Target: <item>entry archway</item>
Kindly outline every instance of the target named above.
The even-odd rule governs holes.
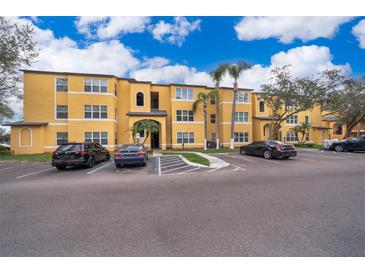
[[[144,119],[137,121],[133,124],[133,128],[132,132],[134,141],[137,143],[143,144],[147,147],[151,149],[160,149],[161,147],[161,126],[160,122],[157,121],[152,119]]]

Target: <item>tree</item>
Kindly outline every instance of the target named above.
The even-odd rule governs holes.
[[[216,92],[214,91],[211,92],[207,93],[200,92],[197,96],[197,99],[194,101],[193,106],[193,110],[195,113],[198,107],[198,106],[202,104],[203,105],[204,121],[204,149],[207,149],[207,104],[209,99],[213,97],[216,97]]]
[[[11,118],[14,114],[13,110],[9,107],[9,99],[14,97],[19,100],[23,99],[20,85],[22,78],[19,69],[25,66],[30,66],[38,55],[38,51],[36,48],[36,43],[32,41],[32,35],[34,31],[32,27],[28,25],[20,25],[11,23],[11,22],[3,17],[0,17],[0,122],[7,118]]]
[[[305,137],[306,135],[309,131],[311,127],[311,124],[308,122],[304,122],[295,126],[292,130],[293,131],[297,133],[297,135],[302,134],[302,137],[300,141],[299,140],[299,144],[304,144],[305,142]]]
[[[220,145],[219,146],[220,136],[220,121],[219,117],[220,117],[219,113],[220,109],[219,100],[219,94],[220,84],[223,79],[223,78],[226,73],[228,66],[228,64],[220,64],[215,70],[210,73],[210,76],[214,83],[215,87],[215,91],[216,111],[216,144],[217,142],[216,148],[219,149]]]
[[[325,99],[320,102],[322,110],[327,111],[331,114],[336,115],[341,123],[346,127],[344,138],[348,138],[351,132],[361,120],[365,119],[365,76],[358,79],[344,79],[341,75],[337,75],[338,83],[331,93],[326,92],[327,81],[329,81],[328,72],[324,72],[324,79],[321,83],[321,94]],[[332,72],[333,77],[334,72]]]
[[[307,78],[294,78],[290,75],[289,66],[284,66],[282,67],[276,67],[271,70],[271,75],[270,82],[261,86],[263,93],[259,95],[259,96],[272,111],[270,127],[270,139],[278,140],[281,123],[291,116],[305,110],[312,110],[316,103],[318,84],[318,80]]]
[[[236,102],[236,98],[238,91],[238,80],[242,72],[252,67],[251,66],[251,65],[243,61],[241,61],[236,64],[232,64],[227,67],[228,74],[229,74],[231,78],[233,78],[234,81],[233,88],[232,111],[231,124],[231,133],[230,148],[233,149],[234,147],[234,126],[235,122]]]
[[[145,143],[148,138],[150,134],[154,134],[159,132],[159,125],[156,121],[150,120],[144,120],[134,124],[134,125],[130,130],[131,134],[132,132],[134,142],[136,143],[135,137],[137,133],[141,132],[145,132],[146,134],[144,138],[143,144],[145,144]]]
[[[0,128],[0,144],[5,143],[5,144],[9,144],[10,142],[10,133],[5,130],[4,128]]]

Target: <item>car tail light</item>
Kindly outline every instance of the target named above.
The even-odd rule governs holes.
[[[280,145],[276,145],[275,147],[277,151],[281,152],[282,150]]]
[[[83,151],[80,151],[76,153],[76,155],[81,157],[86,155],[87,153]]]
[[[144,156],[146,154],[143,152],[139,152],[135,155],[140,156]]]
[[[120,153],[116,153],[115,156],[115,158],[120,158],[124,155]]]

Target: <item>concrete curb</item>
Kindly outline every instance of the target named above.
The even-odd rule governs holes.
[[[192,166],[199,167],[210,168],[210,166],[208,166],[197,163],[192,162],[188,160],[184,157],[181,155],[177,155],[179,158],[187,164]]]

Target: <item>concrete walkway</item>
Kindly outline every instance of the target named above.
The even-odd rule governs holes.
[[[189,151],[180,151],[177,153],[193,153],[198,155],[202,157],[207,159],[209,162],[210,163],[209,168],[221,168],[226,167],[230,165],[229,163],[223,160],[218,158],[211,155],[206,154],[201,152]]]

